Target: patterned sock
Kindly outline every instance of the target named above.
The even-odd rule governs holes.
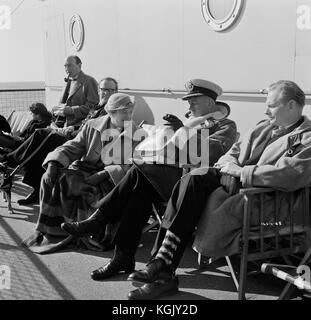
[[[156,255],[155,259],[162,259],[168,266],[172,264],[173,257],[175,252],[176,252],[177,248],[181,241],[176,235],[169,230],[167,230],[166,234],[161,247]]]

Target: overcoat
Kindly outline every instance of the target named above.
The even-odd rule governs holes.
[[[162,197],[164,201],[168,201],[174,186],[181,177],[183,172],[183,171],[178,165],[167,165],[159,164],[151,165],[147,163],[141,164],[137,162],[135,164],[140,171],[141,171]],[[213,165],[222,155],[228,151],[236,139],[236,124],[231,120],[225,119],[221,121],[217,121],[214,127],[209,130],[209,136],[206,142],[208,144],[209,156],[209,164]]]
[[[243,187],[272,187],[282,191],[294,191],[311,184],[311,121],[304,115],[303,122],[292,131],[271,142],[273,127],[267,120],[261,123],[248,133],[242,141],[235,143],[227,153],[219,159],[218,163],[234,162],[243,168],[240,180]],[[213,192],[207,201],[206,207],[199,222],[193,248],[204,255],[212,257],[219,257],[239,253],[239,244],[243,219],[243,196],[239,194],[229,196],[221,186]],[[295,221],[300,222],[303,204],[301,192],[294,192],[294,207]],[[274,198],[267,196],[265,200],[265,222],[273,223]],[[286,225],[289,203],[289,199],[283,194],[280,207],[280,222]],[[253,202],[253,214],[250,222],[253,226],[258,221],[259,203]]]
[[[73,114],[66,116],[66,121],[65,126],[78,125],[88,114],[90,110],[94,108],[97,103],[99,102],[97,81],[92,77],[86,74],[81,71],[79,74],[77,79],[71,85],[69,94],[65,102],[66,105],[71,107]],[[63,101],[65,92],[65,87],[60,99],[60,103]]]
[[[48,154],[43,163],[43,167],[46,168],[49,161],[58,161],[65,169],[76,160],[81,160],[91,165],[98,165],[99,170],[101,168],[109,172],[110,176],[116,185],[122,178],[131,165],[125,161],[122,163],[117,163],[106,166],[102,163],[103,148],[105,144],[111,140],[111,132],[109,129],[110,117],[107,115],[86,122],[82,129],[74,139],[68,141]],[[135,130],[137,126],[133,125],[128,127],[131,130]],[[117,153],[122,153],[116,150],[113,150]],[[132,153],[127,156],[131,157]],[[127,136],[133,136],[132,134]]]

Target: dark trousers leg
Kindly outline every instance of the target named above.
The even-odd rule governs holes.
[[[7,160],[10,165],[18,165],[24,161],[40,144],[49,133],[47,130],[41,129],[37,130],[27,139],[15,150],[7,155]]]
[[[142,233],[142,231],[148,220],[152,211],[152,203],[162,201],[161,197],[149,181],[145,178],[143,174],[139,172],[136,188],[131,193],[129,201],[124,209],[120,224],[115,239],[116,246],[122,251],[128,252],[134,255],[139,244]]]
[[[120,222],[118,230],[115,237],[115,241],[116,245],[120,250],[134,253],[138,245],[141,235],[142,230],[148,220],[151,210],[152,201],[160,201],[161,199],[159,195],[153,186],[137,168],[133,166],[119,183],[105,198],[100,210],[93,214],[91,218],[96,220],[101,224],[109,222],[115,223]]]
[[[207,202],[208,197],[214,190],[220,186],[220,176],[218,170],[211,168],[206,175],[193,175],[189,174],[181,179],[175,186],[168,204],[160,230],[152,251],[154,257],[161,246],[165,235],[165,231],[168,229],[182,240],[174,256],[173,262],[173,266],[177,267],[182,256],[187,243],[191,237],[195,229]]]
[[[38,163],[35,162],[33,165],[29,166],[25,166],[24,171],[23,183],[24,183],[34,188],[34,192],[39,194],[40,188],[41,179],[43,175],[45,172],[44,168],[42,166],[42,162],[38,161]]]
[[[57,147],[61,145],[68,140],[67,138],[61,135],[57,134],[52,134],[40,148],[38,152],[25,164],[24,169],[24,175],[23,182],[33,187],[37,191],[39,192],[41,178],[45,171],[42,167],[42,164],[48,153],[53,151]],[[13,152],[8,155],[8,162],[15,162],[16,164],[20,164],[31,155],[34,153],[34,152],[48,135],[50,132],[44,129],[40,129],[35,131],[22,145]]]
[[[0,147],[3,148],[8,148],[13,149],[17,147],[18,145],[17,141],[11,136],[7,136],[1,133],[1,130],[0,132]]]

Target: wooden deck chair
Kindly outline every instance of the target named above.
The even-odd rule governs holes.
[[[10,125],[11,129],[11,133],[13,136],[17,136],[21,134],[25,129],[32,119],[32,116],[30,112],[28,111],[13,111],[10,115],[7,120]]]
[[[298,253],[305,253],[307,246],[307,241],[310,241],[310,215],[309,204],[310,188],[304,188],[294,192],[283,192],[270,188],[249,188],[239,190],[244,197],[243,224],[240,245],[240,262],[239,273],[235,271],[230,256],[225,257],[233,280],[238,292],[238,299],[241,300],[245,299],[246,286],[248,266],[249,262],[257,263],[259,273],[261,263],[275,257],[282,257],[288,265],[292,265],[293,263],[291,258]],[[297,192],[302,193],[303,205],[303,221],[300,225],[296,223],[293,208],[294,196]],[[279,224],[280,219],[279,214],[280,199],[281,195],[288,197],[289,201],[288,223],[285,225]],[[266,224],[264,220],[265,204],[265,197],[273,197],[274,201],[274,222]],[[259,210],[260,214],[258,226],[250,227],[250,222],[253,211],[252,204],[255,199],[261,204]],[[209,264],[214,261],[212,259],[203,257],[199,253],[198,258],[199,266]]]
[[[311,245],[297,267],[286,265],[281,265],[265,263],[261,265],[261,271],[264,273],[271,274],[276,277],[285,281],[288,282],[279,297],[279,301],[280,300],[290,299],[292,293],[295,288],[311,293],[311,270],[310,265],[306,265],[311,261]],[[311,294],[307,296],[311,299]]]
[[[167,204],[165,202],[161,203],[153,203],[152,206],[152,210],[148,224],[145,228],[144,226],[143,233],[144,233],[149,231],[160,226],[160,225],[162,221],[162,216],[165,210]]]
[[[162,217],[166,209],[167,205],[167,203],[163,201],[164,202],[153,203],[152,206],[151,219],[149,219],[148,224],[143,230],[143,233],[147,232],[161,225],[162,219]],[[194,167],[191,165],[183,165],[182,170],[183,170],[182,175],[188,174],[191,170]]]

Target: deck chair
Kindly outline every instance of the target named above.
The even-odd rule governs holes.
[[[279,297],[279,301],[280,300],[290,299],[292,293],[295,288],[305,291],[309,293],[308,297],[311,298],[311,269],[309,265],[307,265],[311,260],[311,245],[297,267],[286,265],[281,265],[265,263],[261,265],[261,271],[264,273],[271,274],[276,277],[285,281],[288,282]]]
[[[162,221],[162,217],[165,211],[167,206],[167,202],[162,201],[164,202],[153,203],[152,206],[152,210],[149,221],[148,220],[148,225],[144,228],[142,233],[144,233],[156,228],[160,226]],[[188,165],[184,164],[182,167],[182,175],[188,174],[191,170],[193,167],[192,165]]]
[[[163,202],[159,203],[153,203],[152,206],[152,210],[148,223],[149,224],[145,226],[142,232],[143,233],[147,232],[153,229],[157,228],[161,225],[163,212],[164,212],[166,207],[166,203],[165,202],[161,203]]]
[[[32,116],[30,112],[28,111],[13,111],[10,115],[7,120],[10,125],[11,129],[11,133],[13,136],[17,136],[21,134],[25,129],[32,119]]]
[[[242,233],[240,243],[240,252],[239,256],[240,260],[239,276],[232,265],[230,256],[225,257],[232,277],[238,292],[238,300],[245,300],[245,295],[248,266],[249,262],[255,263],[259,261],[263,262],[276,257],[282,257],[287,264],[292,265],[292,260],[297,254],[306,252],[307,244],[310,239],[310,215],[309,204],[310,188],[307,187],[294,192],[283,192],[270,188],[251,188],[241,189],[240,192],[244,197],[243,222]],[[289,201],[288,223],[285,226],[280,223],[279,209],[280,205],[280,195],[288,197]],[[265,204],[265,197],[270,197],[272,196],[274,200],[274,223],[265,224],[264,220]],[[293,209],[294,199],[294,193],[300,192],[303,200],[302,212],[303,222],[298,224],[295,218]],[[253,211],[252,204],[256,197],[260,204],[259,212],[260,213],[258,226],[250,227],[250,221]],[[199,254],[198,259],[201,265],[204,258]],[[260,264],[258,264],[258,273],[260,270]],[[214,262],[210,259],[208,263]]]
[[[8,125],[9,124],[11,131],[10,133],[1,131],[1,141],[0,154],[5,154],[12,151],[12,148],[9,146],[11,142],[13,146],[14,144],[14,139],[11,139],[20,136],[21,133],[25,130],[32,119],[32,114],[28,111],[13,111],[10,115],[7,120]],[[6,140],[7,142],[9,144],[6,144]]]
[[[14,168],[10,168],[7,164],[0,164],[0,193],[2,190],[4,201],[7,201],[8,211],[9,214],[14,214],[11,202],[11,191],[15,175],[34,157],[35,157],[37,153],[41,150],[42,146],[47,142],[49,138],[53,133],[54,132],[50,132],[33,152],[20,164]]]

